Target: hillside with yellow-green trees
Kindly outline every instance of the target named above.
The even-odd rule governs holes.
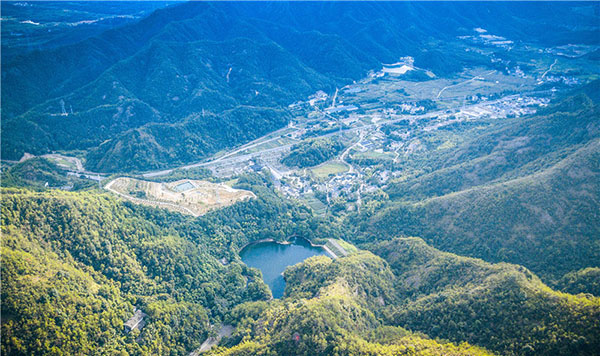
[[[239,180],[236,186],[254,191],[258,197],[197,218],[132,204],[96,191],[71,192],[2,189],[2,352],[13,355],[100,353],[183,355],[198,349],[202,342],[215,334],[215,325],[233,325],[233,333],[211,352],[217,355],[379,355],[412,354],[416,355],[455,354],[593,354],[600,344],[600,299],[589,294],[574,295],[558,292],[543,284],[533,273],[518,265],[489,263],[436,250],[419,238],[404,238],[362,245],[365,249],[335,260],[324,256],[314,257],[285,270],[286,289],[284,299],[274,300],[259,271],[242,264],[234,250],[268,233],[277,240],[293,234],[305,234],[310,238],[343,234],[340,227],[278,197],[260,176],[248,176]],[[124,325],[137,308],[145,313],[143,329],[129,331]]]
[[[600,299],[589,295],[571,295],[555,291],[545,285],[533,274],[523,267],[507,264],[490,264],[477,259],[467,258],[436,250],[417,238],[402,238],[371,246],[373,253],[365,251],[336,260],[321,256],[312,258],[286,270],[286,299],[271,304],[259,303],[243,304],[230,313],[228,319],[237,329],[227,342],[234,346],[215,351],[215,355],[248,355],[253,353],[263,355],[323,355],[466,354],[483,354],[492,353],[518,355],[594,354],[600,345]]]
[[[211,332],[211,324],[220,323],[226,313],[241,302],[271,299],[271,293],[260,277],[260,272],[241,263],[236,252],[242,245],[265,236],[281,240],[294,233],[309,234],[308,226],[322,226],[323,233],[331,229],[305,209],[282,200],[262,185],[263,181],[253,176],[238,181],[240,187],[256,190],[260,197],[196,218],[119,201],[107,194],[96,191],[66,192],[57,190],[35,191],[24,189],[2,189],[2,353],[14,355],[49,354],[84,354],[92,351],[110,355],[122,351],[134,354],[161,354],[184,355],[199,347]],[[126,332],[123,325],[134,313],[135,307],[147,314],[146,325],[141,331]]]

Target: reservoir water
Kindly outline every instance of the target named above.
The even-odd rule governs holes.
[[[322,248],[311,246],[309,242],[301,238],[297,238],[290,244],[283,244],[275,242],[259,242],[247,246],[240,252],[240,256],[243,262],[248,266],[258,268],[262,272],[264,282],[268,285],[272,292],[274,298],[280,298],[284,295],[285,283],[282,274],[286,267],[299,263],[310,257],[317,255],[328,255]]]

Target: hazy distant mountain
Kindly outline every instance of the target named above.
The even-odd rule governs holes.
[[[15,58],[2,65],[2,129],[8,139],[2,141],[3,158],[17,160],[26,152],[40,154],[55,150],[85,150],[88,154],[88,169],[103,171],[145,170],[198,160],[222,148],[238,144],[285,125],[286,115],[282,110],[280,116],[266,115],[263,121],[217,144],[209,139],[216,132],[210,128],[223,124],[235,130],[239,123],[228,111],[244,106],[252,107],[257,114],[266,108],[279,109],[318,90],[332,91],[337,87],[364,76],[368,70],[378,68],[381,62],[393,62],[403,55],[412,55],[420,65],[442,76],[458,71],[465,65],[489,65],[486,56],[453,52],[450,47],[438,52],[440,43],[477,26],[484,26],[517,40],[529,40],[531,34],[540,34],[535,39],[556,43],[577,41],[597,42],[592,30],[594,6],[557,5],[564,13],[547,10],[540,4],[506,5],[405,3],[211,3],[189,2],[158,10],[138,22],[112,29],[74,44],[35,52]],[[189,127],[191,121],[202,122],[196,129],[185,129],[188,139],[178,143],[181,148],[163,139],[179,127]],[[137,135],[143,139],[133,140],[139,144],[130,146],[131,138]],[[528,15],[534,12],[539,20],[532,22]],[[553,34],[552,38],[543,37],[550,28]],[[559,15],[561,19],[560,26],[552,21]]]
[[[156,9],[177,3],[175,2],[153,1],[105,2],[71,1],[67,2],[37,1],[32,2],[20,1],[3,1],[1,5],[2,15],[2,57],[3,63],[9,62],[16,56],[35,51],[46,50],[76,43],[88,38],[96,36],[109,29],[138,21]]]

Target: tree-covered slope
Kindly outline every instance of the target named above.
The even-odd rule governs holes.
[[[44,2],[29,3],[13,2],[5,2],[1,4],[1,8],[4,20],[2,28],[2,62],[6,63],[16,56],[39,50],[50,49],[76,43],[88,38],[99,35],[106,30],[122,26],[137,21],[142,17],[157,9],[170,5],[169,2],[155,1],[157,2],[123,2],[119,4],[113,4],[105,2],[72,2],[66,3]]]
[[[512,120],[490,129],[467,131],[465,135],[468,139],[458,147],[434,153],[426,157],[417,156],[411,164],[421,169],[421,173],[402,181],[391,183],[385,191],[392,197],[376,212],[368,210],[348,222],[359,224],[359,241],[369,241],[374,237],[385,239],[398,235],[421,236],[435,247],[462,255],[477,257],[494,262],[503,261],[523,265],[541,276],[548,282],[559,279],[565,273],[587,267],[597,266],[600,259],[598,207],[600,203],[600,143],[597,98],[598,82],[594,83],[559,100],[538,114],[524,119]]]
[[[542,109],[534,115],[510,119],[487,126],[483,123],[463,133],[464,140],[461,145],[449,149],[417,156],[413,160],[418,161],[422,173],[403,181],[393,183],[385,190],[394,200],[414,201],[444,195],[493,182],[501,182],[534,173],[549,167],[576,149],[599,136],[600,124],[597,119],[600,114],[598,106],[600,87],[600,81],[595,81],[583,87],[554,98],[549,106]]]
[[[334,157],[344,149],[344,145],[336,139],[324,138],[305,141],[291,147],[291,152],[282,158],[281,162],[290,167],[297,167],[302,168],[315,166],[328,160]]]
[[[71,193],[52,190],[37,192],[21,189],[2,189],[2,353],[19,355],[86,353],[91,350],[106,354],[114,354],[123,350],[135,354],[163,354],[184,355],[199,347],[211,331],[209,323],[218,323],[229,310],[241,302],[267,299],[271,296],[258,271],[239,262],[237,250],[246,243],[262,238],[284,239],[293,234],[301,234],[313,238],[315,234],[331,235],[333,229],[304,208],[283,201],[265,186],[263,180],[247,177],[239,181],[240,187],[254,190],[260,197],[195,219],[190,217],[117,201],[109,195],[93,191]],[[141,332],[125,333],[123,323],[132,316],[134,305],[149,315]],[[219,260],[223,258],[230,263],[223,265]]]
[[[545,285],[533,274],[523,267],[506,264],[490,264],[478,259],[467,258],[439,251],[425,244],[423,240],[415,238],[396,239],[373,246],[372,250],[386,260],[398,278],[397,290],[404,302],[395,307],[392,319],[399,325],[412,330],[424,332],[431,336],[457,341],[464,340],[504,354],[527,355],[549,355],[566,354],[593,355],[599,347],[600,339],[600,299],[582,295],[575,296],[554,291]]]
[[[561,278],[557,283],[557,287],[563,291],[572,294],[585,293],[589,293],[595,296],[600,296],[600,268],[593,267],[586,268],[568,273]]]
[[[450,355],[487,355],[488,351],[462,343],[458,345],[429,339],[425,335],[411,333],[401,328],[385,326],[382,318],[385,302],[393,300],[393,275],[383,260],[369,253],[363,253],[333,261],[327,257],[314,257],[285,271],[286,285],[286,299],[269,303],[246,303],[235,308],[229,315],[227,320],[236,326],[236,330],[226,342],[230,347],[217,349],[211,353],[217,355],[394,355],[398,354],[421,355],[443,354]]]
[[[598,346],[600,300],[591,296],[562,294],[547,287],[532,273],[520,266],[505,264],[490,264],[480,260],[444,253],[429,246],[418,238],[404,238],[369,246],[378,256],[365,251],[335,260],[323,256],[311,258],[285,271],[286,287],[285,299],[267,304],[261,303],[241,304],[227,318],[237,329],[225,343],[230,348],[218,350],[214,354],[235,355],[257,354],[322,355],[390,355],[400,353],[429,354],[486,353],[467,345],[477,345],[502,354],[573,354],[592,355]],[[453,340],[454,346],[439,340]]]
[[[77,190],[88,188],[97,184],[92,181],[75,176],[68,176],[65,170],[53,161],[42,157],[36,157],[10,166],[4,164],[1,177],[2,187],[27,187],[31,189],[59,188]]]
[[[313,217],[308,209],[280,199],[260,176],[245,176],[235,186],[253,190],[258,198],[195,218],[118,201],[95,191],[69,193],[53,190],[38,192],[20,189],[2,190],[2,316],[2,351],[13,354],[98,351],[102,353],[129,352],[135,354],[188,354],[213,332],[209,324],[231,323],[236,329],[215,354],[390,355],[400,353],[427,354],[488,354],[473,344],[503,354],[553,354],[566,353],[589,354],[598,347],[600,301],[589,294],[575,296],[554,291],[523,267],[506,264],[496,265],[435,250],[416,237],[363,245],[375,253],[364,251],[335,260],[320,256],[285,270],[286,288],[285,299],[268,301],[270,294],[257,272],[240,263],[236,251],[247,242],[269,237],[280,240],[295,234],[313,239],[344,234],[332,221]],[[134,306],[145,311],[147,324],[140,332],[124,333],[123,322],[133,315]],[[225,266],[217,260],[223,258],[230,263]]]
[[[104,171],[143,170],[174,165],[199,159],[222,148],[250,140],[285,125],[289,119],[280,110],[290,103],[319,89],[333,88],[333,81],[310,68],[241,19],[229,16],[218,5],[189,3],[164,9],[133,25],[114,30],[72,46],[58,49],[42,54],[37,52],[14,61],[4,73],[3,88],[14,87],[11,91],[3,90],[3,132],[11,138],[2,142],[4,157],[18,159],[25,151],[37,154],[59,149],[95,150],[86,163],[89,169]],[[186,131],[188,139],[156,144],[155,140],[172,139],[173,130]],[[132,130],[153,131],[135,142],[130,142]],[[250,118],[262,117],[260,121],[246,121],[236,111],[252,111]],[[221,131],[230,131],[230,139],[222,139]],[[19,104],[26,105],[26,110],[12,109]],[[42,80],[48,88],[38,85]],[[43,73],[38,73],[43,61]],[[21,94],[19,88],[28,88]]]
[[[480,25],[516,40],[529,39],[532,30],[547,44],[596,43],[597,39],[593,37],[594,17],[578,6],[554,5],[562,9],[560,26],[552,24],[557,12],[545,10],[541,5],[481,5],[404,3],[342,3],[338,4],[296,3],[243,4],[214,2],[188,2],[157,10],[145,18],[62,47],[45,49],[17,56],[3,63],[2,110],[3,158],[17,160],[26,152],[41,154],[56,150],[86,150],[89,154],[87,168],[100,171],[135,171],[171,166],[204,158],[222,148],[210,142],[215,131],[209,128],[222,124],[235,132],[236,138],[221,145],[228,147],[246,142],[259,135],[282,127],[288,121],[285,116],[274,118],[267,113],[264,120],[254,123],[250,131],[235,130],[243,122],[227,113],[242,106],[251,107],[260,116],[266,108],[278,110],[318,90],[332,91],[337,87],[365,76],[368,71],[407,55],[413,56],[418,65],[442,76],[458,72],[466,66],[490,66],[489,58],[474,52],[466,54],[446,43]],[[202,123],[188,129],[187,139],[177,142],[155,143],[156,138],[170,134],[192,119]],[[543,38],[543,34],[550,30],[560,38]],[[531,12],[545,20],[531,21]],[[124,165],[113,164],[116,159]]]
[[[181,355],[197,346],[208,333],[208,316],[217,317],[219,309],[246,299],[244,275],[253,276],[251,272],[239,265],[226,268],[197,244],[179,234],[134,213],[131,209],[106,196],[99,196],[92,193],[35,193],[26,191],[4,190],[2,204],[3,261],[2,266],[2,350],[8,354],[88,353],[95,349],[110,354],[122,350],[137,353],[163,353],[168,350]],[[133,315],[133,305],[148,313],[149,324],[139,336],[124,333],[123,322]]]
[[[551,280],[571,271],[597,265],[600,257],[600,250],[597,239],[600,229],[598,222],[599,184],[600,141],[594,140],[576,151],[550,168],[537,173],[503,182],[481,186],[416,203],[396,203],[383,210],[370,220],[366,230],[372,232],[385,232],[388,236],[397,231],[406,235],[419,234],[439,248],[492,261],[505,261],[523,265]]]

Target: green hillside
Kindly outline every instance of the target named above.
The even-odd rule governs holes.
[[[488,355],[488,351],[463,343],[459,345],[429,339],[426,335],[412,333],[398,327],[385,326],[382,319],[385,302],[378,302],[382,298],[389,303],[393,297],[393,275],[383,260],[369,253],[361,253],[332,262],[328,257],[313,257],[300,264],[286,270],[285,277],[289,284],[286,288],[286,299],[270,304],[249,303],[238,306],[230,314],[227,320],[236,326],[236,331],[225,343],[237,346],[218,349],[211,353],[215,355],[392,355],[398,354],[421,355],[437,354],[456,355]]]
[[[417,355],[596,356],[600,350],[600,2],[541,2],[165,1],[146,3],[5,1],[1,3],[0,203],[0,355],[241,356],[381,356]]]
[[[59,166],[53,161],[45,158],[37,157],[9,166],[4,166],[3,169],[1,179],[3,187],[24,187],[40,189],[49,188],[62,188],[76,190],[87,188],[96,185],[92,182],[75,176],[67,176],[65,170]]]
[[[275,354],[304,355],[352,355],[356,354],[389,355],[404,352],[419,354],[477,354],[486,352],[467,345],[478,345],[501,354],[593,354],[598,346],[600,299],[589,296],[574,296],[553,291],[527,270],[519,266],[504,264],[495,265],[438,251],[415,237],[372,245],[372,250],[381,257],[365,252],[333,261],[326,257],[314,257],[286,270],[286,300],[268,304],[244,304],[234,309],[228,319],[237,329],[224,344],[237,345],[213,352],[218,355]],[[454,345],[439,340],[452,340]],[[424,334],[437,338],[429,340]]]
[[[292,146],[291,152],[282,158],[281,162],[290,167],[297,167],[302,168],[315,166],[328,160],[334,157],[344,149],[344,145],[337,140],[328,138],[326,139],[317,139],[308,141],[304,141],[299,144]]]
[[[115,22],[75,35],[76,39],[62,38],[37,50],[3,57],[2,130],[10,139],[2,140],[3,159],[19,160],[25,152],[39,155],[58,150],[85,150],[89,155],[87,169],[109,172],[144,171],[197,161],[226,147],[238,145],[286,125],[288,117],[273,114],[319,90],[330,93],[380,67],[381,63],[392,63],[409,54],[422,66],[441,76],[448,76],[474,66],[503,69],[483,54],[465,51],[448,42],[480,25],[516,39],[528,39],[534,31],[547,46],[568,43],[571,38],[583,43],[594,43],[593,32],[575,27],[569,31],[551,21],[530,21],[531,13],[557,20],[557,13],[536,5],[449,5],[372,3],[368,4],[269,4],[258,6],[243,4],[211,2],[189,2],[161,8],[136,21]],[[594,16],[568,9],[560,17],[561,23],[594,28]],[[240,118],[230,112],[249,106],[258,114],[265,113],[265,118],[254,122],[249,130],[239,130]],[[232,136],[223,141],[212,142],[217,126],[232,130]],[[155,142],[165,135],[187,131],[185,139],[175,142]],[[555,37],[544,36],[550,29]],[[14,6],[5,5],[14,13]],[[90,7],[91,14],[98,10]]]
[[[558,279],[567,272],[598,265],[600,254],[597,238],[600,234],[597,214],[600,197],[600,146],[597,98],[598,83],[594,83],[583,91],[563,99],[539,114],[524,119],[512,120],[487,130],[466,132],[467,140],[456,148],[436,152],[425,160],[418,156],[406,164],[408,173],[420,166],[422,173],[408,179],[390,184],[386,191],[391,199],[377,212],[365,210],[362,215],[350,219],[350,225],[356,219],[362,235],[358,241],[371,241],[374,236],[383,240],[397,235],[420,236],[437,248],[456,253],[496,262],[502,261],[523,265],[550,282]]]
[[[329,234],[331,229],[302,208],[283,201],[268,190],[261,181],[249,178],[239,180],[240,186],[260,193],[260,199],[242,203],[197,219],[117,201],[111,196],[94,191],[71,193],[54,190],[43,192],[2,188],[2,352],[15,355],[84,353],[88,350],[98,350],[109,355],[124,350],[137,354],[163,354],[184,355],[197,348],[210,332],[209,323],[218,323],[231,308],[245,301],[269,299],[271,295],[258,270],[250,269],[239,261],[237,250],[247,242],[268,236],[279,240],[296,233],[311,237],[311,232]],[[148,314],[148,324],[139,335],[123,332],[123,323],[132,316],[134,305]],[[225,265],[217,261],[223,258],[231,263]]]
[[[471,343],[483,346],[503,354],[525,354],[546,355],[569,354],[592,355],[598,350],[600,325],[598,316],[600,312],[600,299],[590,296],[575,296],[554,291],[545,285],[533,274],[523,267],[506,264],[490,264],[478,259],[466,258],[438,251],[417,238],[406,238],[393,240],[373,246],[373,251],[386,260],[398,278],[398,294],[405,299],[393,313],[392,319],[399,325],[409,329],[426,333],[431,336],[458,341],[466,340]]]
[[[337,225],[313,217],[304,207],[292,205],[274,196],[258,176],[238,180],[237,187],[254,190],[260,199],[237,204],[196,219],[119,201],[94,191],[75,193],[5,189],[2,193],[2,279],[2,352],[21,354],[101,350],[104,354],[123,350],[135,354],[185,354],[199,347],[199,343],[214,332],[208,325],[223,322],[235,326],[234,333],[221,344],[225,347],[214,350],[214,354],[356,354],[389,355],[401,352],[420,354],[487,354],[474,344],[502,354],[522,354],[533,350],[538,354],[575,353],[591,355],[598,345],[599,300],[589,294],[574,296],[553,291],[525,268],[506,264],[496,265],[439,251],[414,238],[364,245],[378,255],[363,251],[334,261],[327,257],[315,257],[285,271],[286,286],[285,299],[266,302],[270,295],[257,270],[246,268],[235,252],[244,243],[269,236],[279,240],[296,233],[311,238],[340,235]],[[145,312],[147,325],[141,332],[124,333],[123,324],[133,313],[134,306]],[[228,265],[217,262],[224,257]]]
[[[583,269],[571,272],[566,274],[558,281],[557,285],[562,291],[573,294],[584,293],[589,293],[595,296],[600,296],[600,268],[594,267],[589,267]]]

